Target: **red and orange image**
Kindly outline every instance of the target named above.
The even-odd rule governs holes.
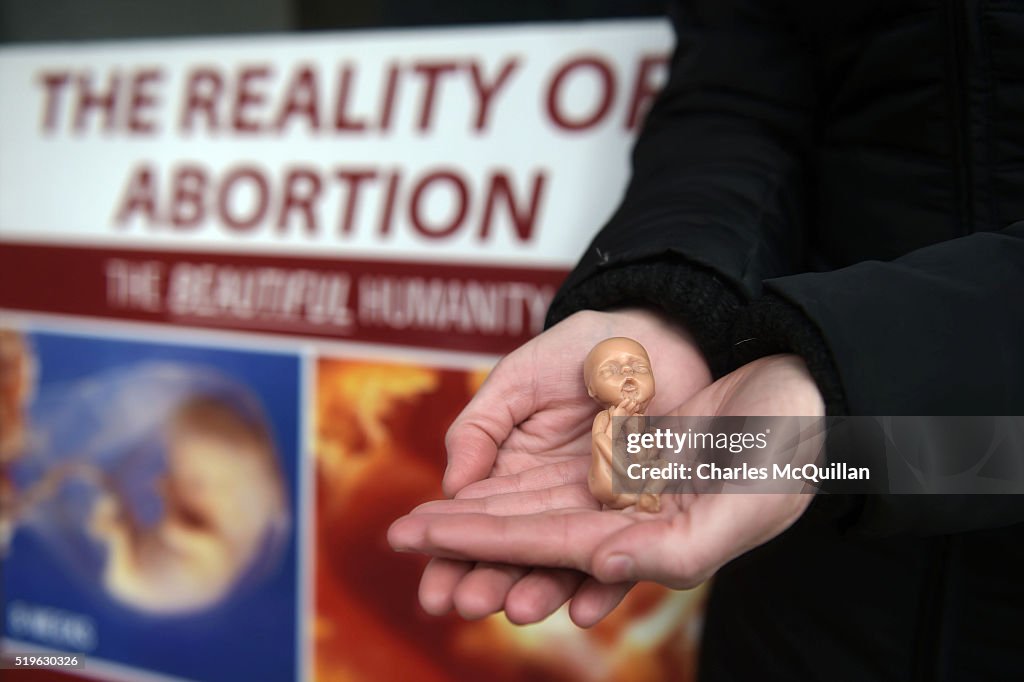
[[[482,383],[487,372],[340,359],[322,359],[318,362],[315,403],[316,508],[314,598],[314,679],[323,682],[355,682],[391,679],[426,681],[487,680],[498,682],[518,680],[653,680],[693,680],[705,591],[674,592],[647,583],[634,589],[614,613],[589,631],[575,627],[562,609],[544,622],[528,626],[512,625],[501,613],[472,623],[453,614],[440,618],[427,615],[418,605],[417,590],[424,557],[392,553],[384,538],[389,524],[418,503],[442,497],[440,483],[445,465],[444,436],[448,426]]]

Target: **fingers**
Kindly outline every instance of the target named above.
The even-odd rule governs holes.
[[[636,415],[639,411],[640,403],[635,397],[624,397],[619,403],[612,407],[610,413],[612,416],[627,417]]]
[[[634,583],[602,584],[576,570],[539,568],[531,571],[521,567],[433,558],[424,570],[419,589],[420,604],[429,615],[441,616],[455,608],[464,619],[475,620],[504,609],[509,622],[523,625],[542,621],[571,599],[569,614],[574,623],[583,628],[590,628],[608,615],[622,600]]]
[[[606,513],[594,510],[572,510],[517,516],[497,516],[482,514],[431,514],[421,513],[404,517],[395,522],[388,531],[388,539],[394,549],[418,551],[432,555],[456,559],[470,559],[519,565],[570,568],[590,572],[594,552],[605,538],[634,522],[634,515]]]
[[[562,569],[533,569],[489,563],[474,564],[466,561],[434,558],[428,563],[421,580],[419,594],[421,604],[426,612],[435,616],[445,615],[454,607],[463,618],[475,620],[504,609],[510,621],[517,624],[528,624],[543,620],[571,599],[585,576],[577,571]]]
[[[486,478],[494,463],[498,448],[515,424],[508,425],[507,432],[504,425],[499,423],[491,425],[490,429],[461,417],[452,424],[446,435],[445,444],[448,460],[447,465],[442,481],[442,490],[447,497],[452,497],[468,484]],[[471,409],[471,403],[465,410]]]
[[[689,589],[701,583],[728,561],[782,532],[801,512],[808,496],[722,494],[701,497],[684,513],[658,517],[646,514],[612,513],[587,510],[566,510],[515,516],[502,516],[480,513],[418,513],[398,520],[389,531],[389,540],[395,548],[416,550],[435,556],[538,567],[571,568],[591,574],[599,581],[607,584],[649,580],[677,589]],[[581,621],[589,619],[585,608],[579,605]]]
[[[678,589],[691,588],[703,581],[718,566],[711,566],[705,559],[708,549],[699,545],[700,540],[694,537],[685,518],[681,516],[668,520],[655,520],[633,525],[608,538],[596,550],[593,558],[594,576],[603,583],[632,582],[643,580],[650,580]]]
[[[472,483],[459,491],[457,498],[462,499],[478,498],[505,493],[538,490],[577,483],[585,482],[590,464],[590,457],[576,457],[570,459],[528,469],[514,475],[494,477]]]
[[[573,622],[580,627],[587,628],[594,626],[611,612],[623,599],[636,583],[632,582],[605,584],[599,582],[593,578],[587,577],[579,587],[570,604],[569,614]]]
[[[450,612],[454,605],[453,596],[459,583],[474,566],[472,562],[453,560],[435,557],[430,560],[424,570],[419,584],[419,600],[424,610],[431,615],[440,616]]]
[[[686,512],[635,524],[607,537],[593,553],[594,576],[605,583],[632,580],[651,580],[676,589],[689,589],[703,582],[725,563],[781,533],[802,513],[808,503],[809,495],[751,494],[722,494],[698,496]]]
[[[529,573],[514,585],[505,600],[505,614],[512,623],[523,625],[538,622],[546,618],[571,598],[585,578],[584,574],[576,570],[538,568]]]
[[[522,625],[543,621],[571,599],[570,616],[579,627],[591,627],[608,615],[622,600],[634,583],[604,585],[578,571],[566,569],[533,569],[488,563],[478,564],[474,567],[471,563],[444,559],[434,559],[428,565],[421,583],[420,598],[425,610],[432,615],[443,615],[454,607],[464,619],[475,620],[503,610],[511,623]]]
[[[466,574],[455,589],[453,596],[453,603],[459,614],[467,620],[476,620],[502,610],[505,605],[506,597],[513,588],[528,571],[527,567],[497,564],[484,562],[477,564],[475,568]]]
[[[453,423],[446,435],[446,448],[448,455],[448,463],[442,484],[445,494],[451,497],[468,484],[485,478],[491,471],[498,449],[519,422],[523,421],[535,410],[534,379],[536,369],[523,361],[524,349],[520,349],[501,360],[473,398]]]
[[[458,514],[475,513],[505,516],[535,513],[551,510],[566,509],[598,509],[599,505],[584,484],[573,484],[532,491],[509,493],[477,498],[431,501],[420,505],[413,510],[411,514]]]

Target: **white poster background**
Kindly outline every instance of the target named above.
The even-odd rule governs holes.
[[[644,20],[421,31],[416,30],[3,47],[0,51],[0,91],[4,121],[0,129],[0,240],[116,247],[313,255],[330,257],[485,263],[520,266],[570,267],[619,200],[628,174],[628,156],[633,133],[627,126],[642,60],[669,54],[672,34],[664,22]],[[269,207],[264,221],[245,232],[229,229],[212,214],[188,231],[148,225],[138,215],[125,226],[115,223],[133,171],[144,163],[153,168],[159,213],[169,205],[171,171],[190,162],[205,168],[214,183],[238,163],[258,168],[268,180]],[[226,126],[238,76],[246,67],[267,66],[270,73],[254,83],[264,102],[247,108],[248,119],[264,122],[274,118],[297,71],[305,64],[315,68],[321,128],[312,131],[306,119],[295,115],[284,132],[241,133]],[[444,237],[426,237],[411,226],[408,208],[414,180],[437,168],[451,170],[465,179],[468,190],[467,214],[457,230]],[[497,203],[488,235],[480,232],[486,183],[496,171],[508,174],[517,202],[526,202],[536,173],[546,175],[531,239],[519,238],[504,203]],[[295,219],[282,230],[276,225],[286,170],[298,166],[319,171],[324,183],[315,205],[317,232],[310,235]],[[182,130],[181,118],[189,72],[206,66],[222,75],[225,94],[219,102],[220,130],[208,131],[201,119],[190,133]],[[385,182],[364,183],[350,233],[338,230],[348,188],[331,178],[338,168],[400,172],[392,222],[386,235],[379,231]],[[594,59],[610,66],[616,86],[605,94],[599,71],[585,66],[570,70],[557,94],[558,109],[577,122],[596,110],[604,94],[611,97],[608,113],[592,126],[577,130],[560,129],[548,115],[548,92],[558,69],[575,59]],[[113,130],[103,130],[101,112],[90,111],[82,131],[73,130],[77,79],[87,72],[95,95],[107,89],[113,72],[121,77]],[[156,131],[148,135],[133,134],[126,125],[132,75],[149,67],[162,75],[145,87],[155,103],[141,111]],[[484,81],[491,84],[510,59],[518,64],[491,101],[485,130],[474,129],[479,106],[468,65],[475,62]],[[332,129],[341,68],[351,69],[348,114],[366,118],[368,128],[360,133]],[[437,78],[430,128],[420,131],[427,80],[414,66],[447,61],[463,65]],[[457,197],[443,182],[421,196],[421,206],[433,224],[444,224]],[[391,64],[399,68],[390,129],[375,128]],[[65,72],[70,78],[51,102],[41,75]],[[250,210],[254,194],[242,182],[231,196],[240,215]],[[665,68],[647,71],[646,79],[662,83]],[[54,113],[52,130],[43,126],[48,104]],[[212,188],[205,201],[214,204]]]

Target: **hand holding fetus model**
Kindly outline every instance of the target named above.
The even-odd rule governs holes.
[[[625,417],[642,416],[655,393],[655,384],[649,357],[644,347],[634,340],[622,336],[602,340],[588,354],[584,363],[584,379],[589,395],[605,407],[595,418],[592,429],[592,459],[588,477],[588,486],[591,494],[608,508],[622,509],[635,505],[642,511],[657,512],[661,508],[658,494],[644,492],[638,493],[614,492],[613,475],[624,476],[621,463],[616,462],[613,455],[613,417]]]

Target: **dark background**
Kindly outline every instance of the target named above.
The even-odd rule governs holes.
[[[155,37],[328,30],[538,21],[559,21],[661,15],[667,0],[519,0],[509,3],[474,0],[77,0],[0,0],[0,43],[146,38]]]

